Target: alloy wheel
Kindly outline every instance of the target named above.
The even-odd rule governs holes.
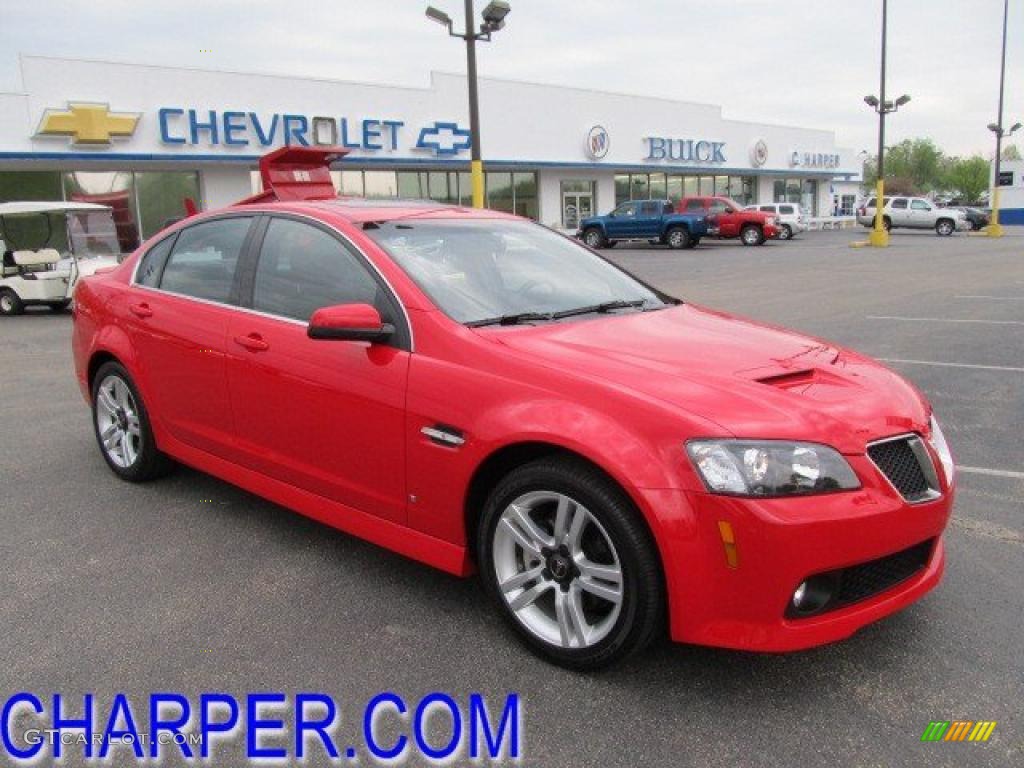
[[[142,436],[138,410],[135,400],[126,382],[117,374],[110,374],[103,379],[97,389],[95,416],[102,448],[112,463],[119,467],[127,469],[135,463],[142,449]]]
[[[623,604],[624,578],[619,556],[609,534],[587,508],[567,495],[549,491],[531,491],[516,498],[502,512],[494,533],[493,546],[493,565],[500,594],[518,622],[535,637],[554,646],[567,649],[589,648],[601,642],[614,628]]]

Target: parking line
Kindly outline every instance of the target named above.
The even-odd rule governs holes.
[[[956,468],[958,472],[1004,478],[1024,480],[1024,472],[1005,470],[999,470],[967,466],[957,465]]]
[[[907,359],[901,359],[878,357],[877,360],[889,363],[923,365],[930,366],[999,371],[1024,373],[1024,367],[1014,367],[972,364],[932,361],[927,361]]]
[[[906,321],[936,322],[949,323],[981,324],[1004,325],[1024,325],[1024,321],[1002,320],[986,320],[964,319],[940,318],[916,317],[888,316],[866,316],[866,319],[879,320]]]
[[[955,299],[972,299],[995,300],[1024,301],[1024,297],[1005,297],[982,295],[956,295]]]

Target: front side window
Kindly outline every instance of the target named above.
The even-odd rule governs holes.
[[[580,245],[541,226],[521,221],[487,220],[404,220],[382,223],[379,228],[364,232],[388,252],[442,311],[459,322],[469,323],[521,313],[559,313],[615,301],[636,302],[645,310],[666,306],[656,293]]]
[[[612,213],[613,216],[622,217],[635,217],[637,213],[637,203],[625,203],[616,208]]]
[[[723,200],[717,199],[711,202],[710,211],[713,214],[719,214],[729,212],[735,209]]]
[[[339,304],[364,303],[375,305],[384,316],[383,299],[376,281],[356,256],[337,239],[318,227],[288,219],[275,218],[270,221],[261,249],[254,282],[253,309],[306,322],[316,309]]]
[[[252,221],[251,217],[232,217],[198,223],[181,231],[178,236],[160,280],[160,289],[189,296],[220,302],[229,302],[239,257]]]
[[[910,207],[914,210],[919,210],[928,211],[932,210],[930,205],[926,202],[921,200],[913,200]]]

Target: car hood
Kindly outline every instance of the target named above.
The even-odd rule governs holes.
[[[925,432],[929,413],[923,398],[909,383],[874,361],[820,340],[687,304],[662,310],[531,327],[480,330],[484,336],[538,362],[654,398],[680,410],[713,422],[735,437],[803,440],[830,444],[845,453],[861,453],[870,440],[911,431]]]

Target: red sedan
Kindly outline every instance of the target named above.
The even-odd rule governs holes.
[[[645,284],[576,242],[517,217],[428,203],[336,200],[327,169],[328,151],[285,149],[263,159],[265,193],[221,211],[192,216],[155,236],[116,268],[81,281],[76,293],[73,343],[77,377],[91,409],[99,447],[111,470],[126,481],[149,481],[179,461],[326,523],[456,575],[478,572],[499,610],[531,648],[565,665],[581,669],[605,665],[641,648],[666,626],[673,640],[751,650],[788,651],[837,640],[912,603],[938,584],[944,568],[943,532],[953,504],[953,461],[930,406],[913,386],[874,361],[831,344],[684,303]]]

